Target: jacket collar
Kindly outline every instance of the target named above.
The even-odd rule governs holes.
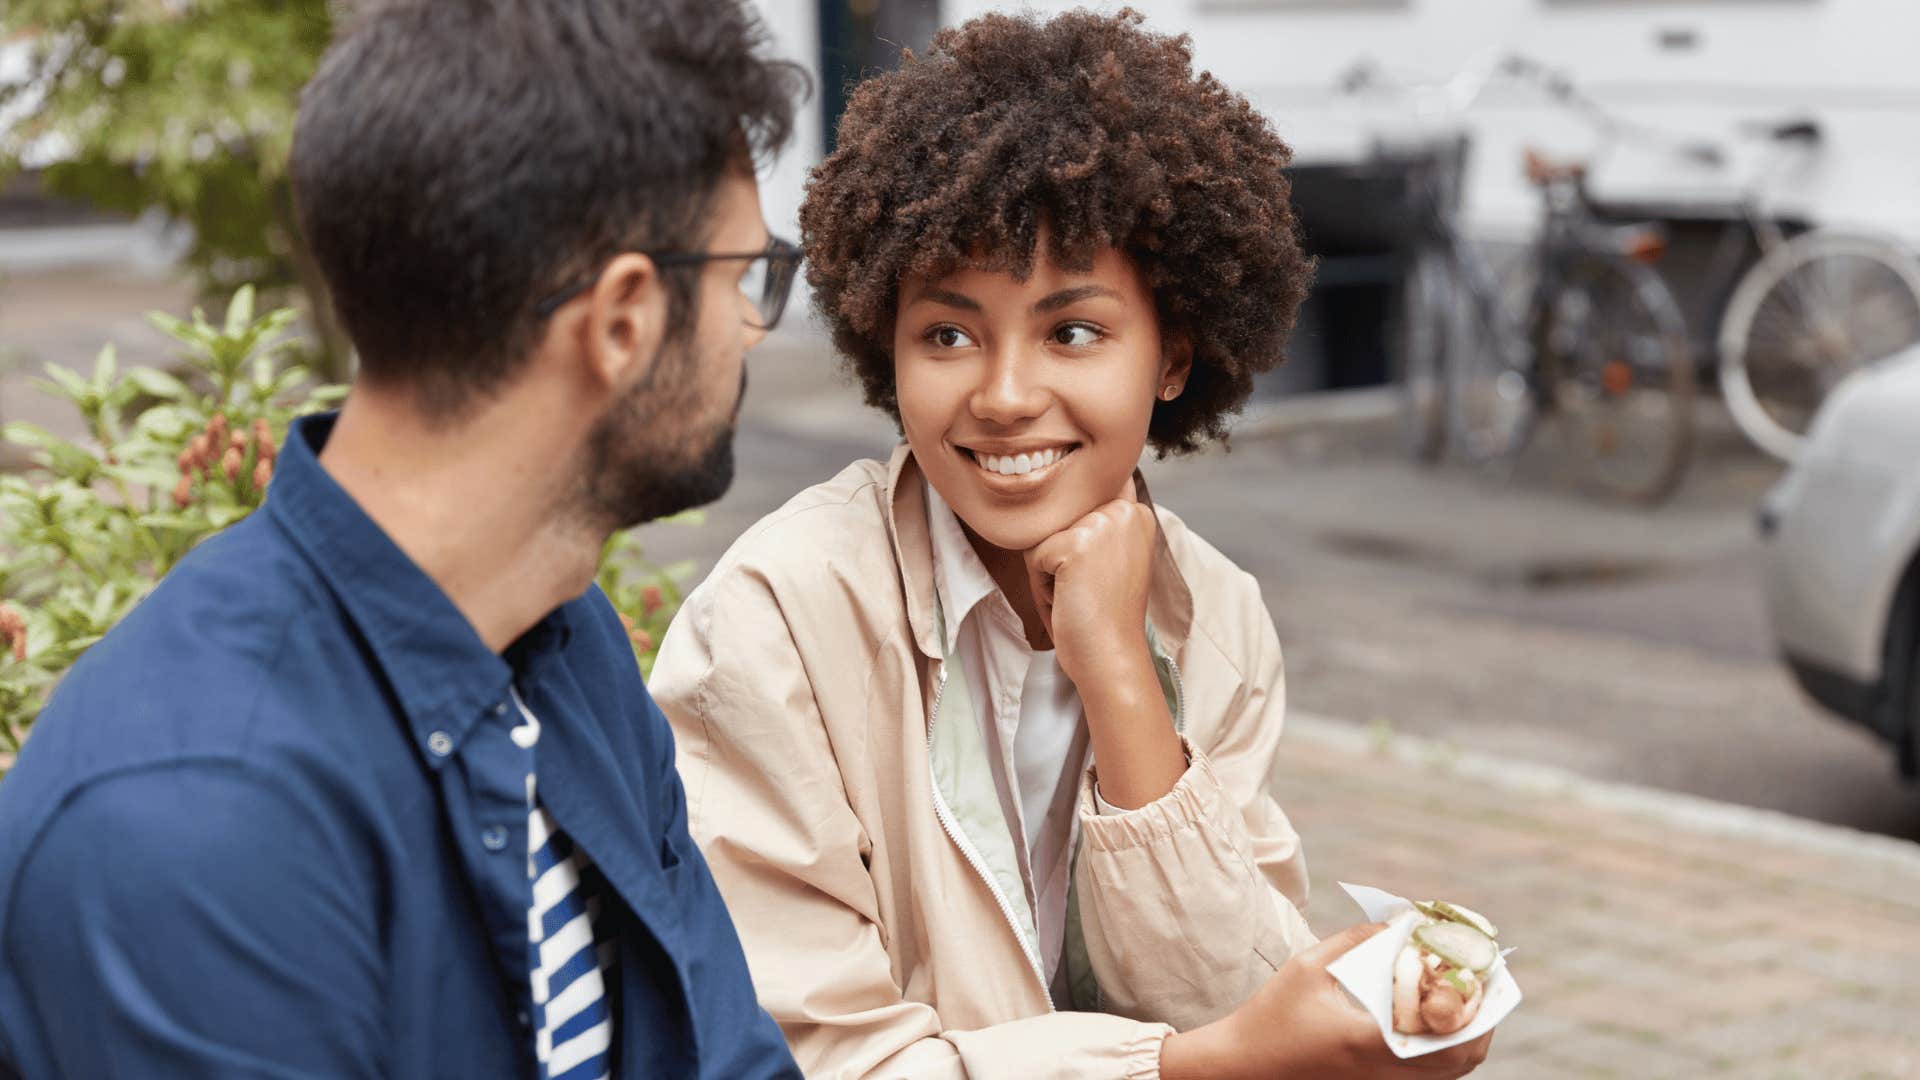
[[[906,600],[909,623],[917,646],[925,656],[938,660],[946,655],[938,630],[937,594],[923,473],[913,460],[910,446],[903,442],[894,451],[887,466],[884,502],[888,528]],[[1157,535],[1147,613],[1160,645],[1170,653],[1180,652],[1190,634],[1193,617],[1193,597],[1162,530]],[[1134,471],[1136,496],[1149,507],[1154,506],[1141,472]]]

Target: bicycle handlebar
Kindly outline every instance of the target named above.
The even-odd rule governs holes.
[[[1363,57],[1344,70],[1336,81],[1338,91],[1349,96],[1387,84],[1407,94],[1423,90],[1445,95],[1452,113],[1465,113],[1494,81],[1503,78],[1530,83],[1543,89],[1551,100],[1585,118],[1605,138],[1624,138],[1664,147],[1685,159],[1711,168],[1723,168],[1730,157],[1719,143],[1703,138],[1683,139],[1663,131],[1620,118],[1580,90],[1565,72],[1518,53],[1482,53],[1471,59],[1445,83],[1414,85],[1398,82],[1390,83],[1374,60]],[[1763,128],[1774,140],[1819,143],[1820,134],[1817,123],[1800,120]]]

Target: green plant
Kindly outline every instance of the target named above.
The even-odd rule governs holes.
[[[0,427],[0,438],[30,450],[35,467],[23,475],[0,475],[0,770],[7,768],[60,676],[134,606],[196,544],[260,506],[270,485],[277,447],[292,419],[337,403],[346,388],[317,384],[287,333],[296,313],[284,308],[256,318],[251,287],[236,292],[220,325],[196,310],[189,321],[155,313],[152,322],[181,345],[185,378],[147,367],[120,368],[111,345],[102,350],[89,377],[51,365],[35,387],[72,405],[85,429],[85,438],[72,441],[29,423]],[[637,537],[625,532],[608,540],[597,579],[621,613],[643,671],[650,671],[658,641],[679,604],[688,565],[659,568],[647,561]]]
[[[659,645],[670,622],[684,600],[682,584],[691,577],[696,566],[688,560],[661,567],[648,560],[636,532],[628,531],[612,535],[603,547],[596,582],[612,602],[626,628],[643,675],[650,676]],[[693,510],[661,520],[662,524],[697,526],[705,522],[703,511]]]
[[[11,118],[0,130],[0,183],[15,171],[38,166],[40,184],[49,192],[131,215],[154,209],[193,228],[188,260],[207,295],[223,295],[245,283],[273,292],[299,285],[313,298],[311,317],[323,340],[318,355],[344,372],[344,340],[332,325],[320,283],[294,225],[286,169],[300,89],[312,75],[331,37],[339,6],[326,0],[8,0],[0,5],[0,37],[24,41],[25,67],[18,79],[0,86],[0,110]]]

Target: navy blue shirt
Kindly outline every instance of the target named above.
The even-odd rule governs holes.
[[[616,613],[596,589],[554,611],[501,655],[489,650],[454,605],[318,465],[332,417],[299,421],[281,454],[266,507],[200,547],[68,674],[0,789],[0,1074],[30,1077],[523,1077],[535,1074],[530,996],[525,752],[512,743],[514,686],[543,724],[536,761],[541,801],[604,875],[619,951],[613,984],[615,1077],[798,1077],[777,1027],[757,1004],[737,935],[700,853],[689,838],[669,727],[644,687]]]

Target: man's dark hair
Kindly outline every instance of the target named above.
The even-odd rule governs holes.
[[[899,285],[907,275],[941,276],[966,264],[1030,273],[1042,225],[1051,241],[1046,256],[1064,267],[1085,268],[1099,246],[1116,246],[1136,263],[1153,291],[1163,330],[1187,332],[1194,347],[1194,368],[1179,399],[1155,404],[1148,434],[1161,453],[1194,451],[1206,437],[1224,436],[1227,416],[1248,398],[1254,374],[1277,364],[1314,269],[1298,242],[1287,174],[1290,150],[1246,99],[1191,66],[1190,41],[1147,32],[1138,13],[1113,15],[1076,11],[1047,20],[1029,15],[987,15],[935,36],[929,55],[860,85],[840,122],[836,151],[815,172],[800,217],[815,302],[872,404],[899,418],[890,340]]]
[[[806,77],[796,66],[765,57],[766,31],[738,0],[373,0],[336,42],[304,92],[292,150],[291,171],[299,220],[368,380],[410,386],[430,413],[445,417],[497,389],[530,354],[544,328],[537,302],[625,251],[695,250],[706,240],[706,208],[727,169],[746,169],[785,142]],[[691,322],[691,275],[668,272],[676,336]]]

